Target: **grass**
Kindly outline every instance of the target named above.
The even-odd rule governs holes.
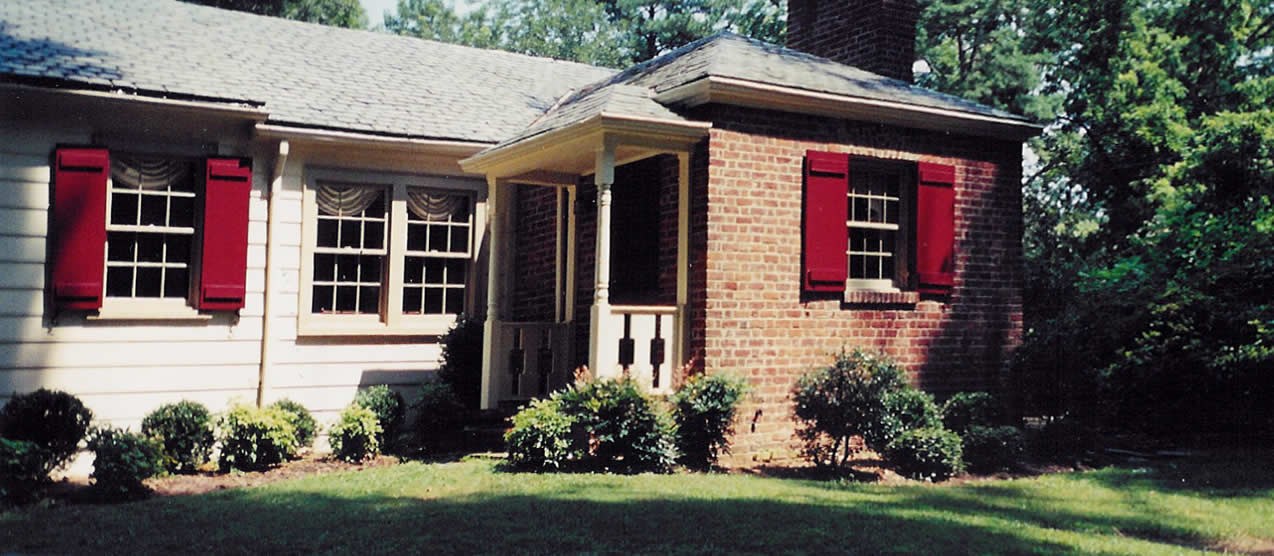
[[[804,553],[1175,554],[1202,549],[1261,552],[1274,549],[1274,472],[1268,454],[1152,469],[1112,469],[1012,480],[978,481],[957,485],[892,486],[709,474],[616,476],[584,474],[559,475],[498,472],[489,461],[438,464],[413,463],[352,473],[337,473],[259,487],[192,496],[163,497],[130,504],[28,508],[0,515],[0,552],[77,554],[86,553],[695,553],[800,554]]]

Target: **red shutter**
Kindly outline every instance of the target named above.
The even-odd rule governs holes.
[[[248,238],[248,216],[252,174],[251,159],[223,158],[211,158],[206,161],[201,257],[198,308],[204,310],[235,310],[243,307],[246,293],[246,265]]]
[[[805,291],[816,292],[844,292],[848,271],[847,251],[848,247],[847,223],[848,199],[848,155],[842,154],[807,151],[805,170],[804,227],[803,258],[804,262],[803,285]]]
[[[950,292],[954,284],[954,192],[955,170],[953,166],[921,162],[918,166],[919,182],[917,197],[917,247],[916,266],[919,291],[923,293],[945,294]]]
[[[100,309],[102,303],[104,271],[107,180],[110,160],[108,150],[98,148],[62,148],[56,150],[52,210],[54,246],[52,268],[52,293],[56,307],[63,309],[90,310]]]

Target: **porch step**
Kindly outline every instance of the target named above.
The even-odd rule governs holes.
[[[505,450],[504,435],[511,427],[511,417],[515,414],[520,403],[511,407],[504,407],[503,402],[500,407],[493,409],[480,411],[467,422],[463,429],[463,440],[465,450],[471,452],[485,451],[496,452]]]

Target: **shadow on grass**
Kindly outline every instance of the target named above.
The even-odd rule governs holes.
[[[1258,495],[1274,495],[1274,450],[1264,449],[1236,449],[1206,457],[1194,457],[1175,460],[1149,462],[1138,468],[1124,470],[1128,472],[1095,474],[1093,478],[1105,486],[1113,488],[1141,487],[1218,498],[1227,498]]]

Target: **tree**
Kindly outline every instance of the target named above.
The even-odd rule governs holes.
[[[361,29],[367,27],[367,19],[364,11],[358,0],[182,0],[192,3],[232,10],[285,18],[333,26]]]
[[[457,14],[453,6],[443,0],[399,0],[395,13],[386,13],[384,17],[384,29],[392,33],[420,38],[483,48],[500,48],[504,41],[504,26],[501,18],[490,15],[490,10],[482,5],[463,16]]]

